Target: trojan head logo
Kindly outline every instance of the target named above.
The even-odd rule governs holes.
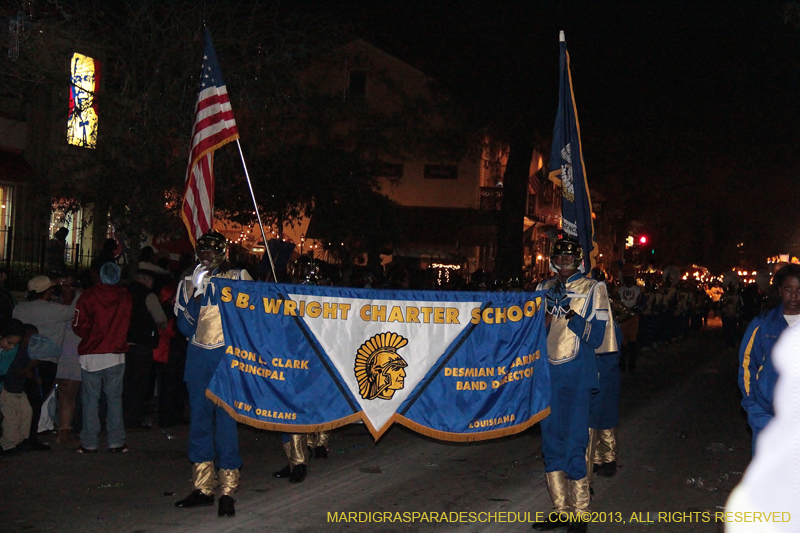
[[[359,391],[362,397],[367,400],[379,399],[390,400],[396,391],[404,388],[404,384],[406,361],[397,353],[398,349],[408,344],[408,340],[396,333],[381,333],[372,337],[359,347],[356,356],[354,367],[355,375],[359,385]]]

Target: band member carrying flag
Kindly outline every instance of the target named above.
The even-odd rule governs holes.
[[[587,521],[582,519],[589,509],[590,489],[585,455],[589,446],[589,422],[591,393],[598,385],[596,353],[616,352],[616,342],[605,284],[589,277],[597,250],[594,238],[589,192],[585,176],[578,124],[564,33],[560,32],[560,83],[559,104],[554,129],[549,178],[561,186],[563,231],[566,235],[555,243],[550,261],[550,268],[555,277],[540,284],[538,290],[546,290],[548,362],[550,366],[551,414],[542,421],[542,446],[547,486],[554,508],[547,520],[533,524],[535,530],[546,530],[568,526],[568,533],[587,532]]]
[[[226,349],[218,307],[209,301],[214,291],[210,278],[217,277],[239,280],[252,280],[246,270],[232,269],[227,262],[227,239],[213,228],[213,204],[214,196],[213,151],[238,137],[238,132],[210,34],[206,28],[206,40],[182,213],[199,262],[193,274],[184,278],[179,285],[175,307],[178,329],[189,338],[185,374],[190,404],[189,458],[193,465],[194,491],[174,505],[183,508],[214,505],[214,487],[218,484],[221,489],[218,516],[233,516],[235,512],[233,495],[238,488],[242,461],[238,448],[238,432],[236,422],[229,414],[206,397],[207,386]]]

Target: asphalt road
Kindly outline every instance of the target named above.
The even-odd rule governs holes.
[[[84,455],[61,449],[0,458],[0,532],[210,532],[259,531],[284,532],[357,531],[397,532],[428,531],[531,531],[530,525],[508,520],[534,518],[536,512],[550,512],[550,503],[545,486],[538,426],[520,435],[483,443],[461,444],[441,443],[395,426],[376,444],[362,426],[353,425],[334,432],[329,459],[313,459],[307,481],[297,485],[270,476],[285,464],[278,434],[240,426],[240,441],[245,462],[234,518],[217,518],[216,508],[178,509],[172,505],[191,490],[190,465],[186,457],[188,427],[129,433],[130,453]],[[736,353],[722,350],[722,331],[713,327],[693,337],[642,354],[636,374],[623,376],[622,419],[619,429],[620,453],[618,475],[595,480],[592,508],[600,522],[589,525],[590,532],[723,531],[714,520],[750,460],[750,441],[736,386]],[[414,522],[330,522],[329,514],[345,512],[420,513]],[[491,522],[470,522],[470,512],[477,518],[495,517]],[[422,513],[439,513],[434,521],[423,521]],[[449,522],[462,512],[463,522]]]

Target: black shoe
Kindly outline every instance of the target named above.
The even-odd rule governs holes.
[[[328,449],[324,446],[317,446],[314,450],[314,457],[319,459],[320,458],[327,458],[328,456]]]
[[[18,446],[14,446],[14,447],[4,450],[0,449],[0,457],[6,457],[15,455],[20,452],[19,451]]]
[[[587,533],[588,527],[588,522],[581,520],[574,520],[569,522],[569,526],[566,533]]]
[[[42,443],[36,438],[31,438],[25,440],[15,447],[20,451],[49,451],[52,449],[48,444]]]
[[[51,451],[51,446],[45,443],[40,442],[38,440],[31,442],[28,448],[29,451]]]
[[[291,469],[288,465],[279,471],[277,471],[273,473],[273,477],[282,479],[285,478],[289,478],[291,475]]]
[[[596,475],[603,477],[612,477],[616,474],[617,468],[616,461],[610,461],[612,462],[604,463],[596,469]]]
[[[294,467],[291,472],[290,479],[289,478],[290,483],[299,483],[303,482],[307,475],[307,466],[303,464],[299,464]]]
[[[235,516],[235,510],[234,505],[235,501],[232,497],[227,495],[224,495],[219,498],[218,516]]]
[[[567,527],[570,523],[568,516],[569,515],[563,514],[557,517],[554,512],[553,516],[556,520],[551,520],[549,514],[547,520],[541,522],[537,522],[532,525],[533,530],[542,531],[550,530]],[[562,517],[562,520],[558,519]]]
[[[175,503],[175,506],[181,508],[189,508],[201,506],[209,506],[213,505],[215,498],[213,494],[205,495],[200,489],[194,489],[186,498]]]

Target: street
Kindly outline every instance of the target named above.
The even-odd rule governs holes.
[[[84,455],[56,447],[50,452],[32,452],[0,459],[0,532],[173,532],[261,531],[284,532],[357,531],[403,532],[418,531],[531,531],[530,524],[512,522],[551,511],[545,484],[538,425],[517,436],[482,443],[456,444],[437,442],[396,425],[376,444],[362,425],[351,425],[333,433],[329,459],[312,459],[307,481],[293,485],[270,474],[286,465],[278,434],[240,426],[240,441],[244,463],[234,518],[217,518],[216,506],[183,510],[172,505],[191,491],[190,465],[186,457],[188,426],[128,433],[129,453]],[[589,532],[722,531],[722,525],[713,521],[750,460],[750,437],[739,403],[736,352],[723,350],[721,329],[711,327],[694,336],[641,354],[635,374],[623,374],[621,411],[619,469],[614,478],[595,478],[592,508],[600,522],[589,524]],[[330,522],[357,511],[376,520],[384,516],[414,518],[414,522]]]

